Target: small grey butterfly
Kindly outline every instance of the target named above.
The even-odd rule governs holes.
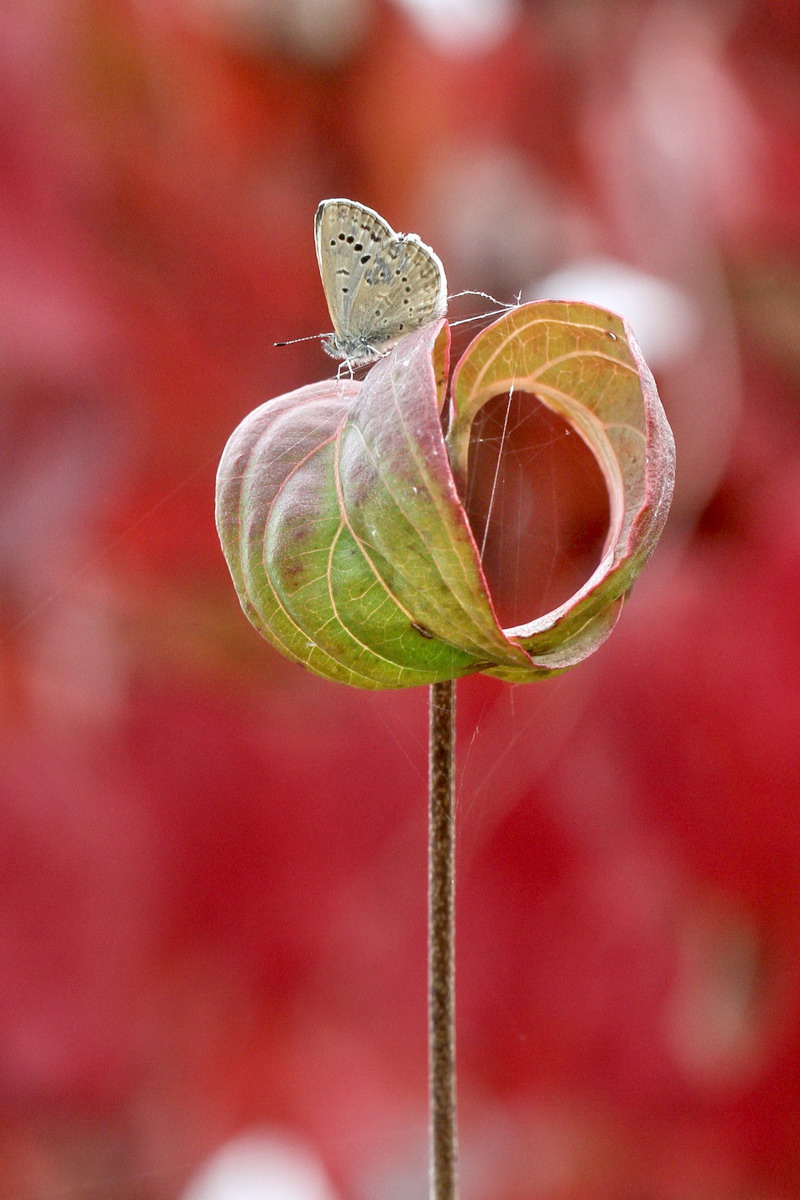
[[[397,234],[376,211],[349,199],[337,198],[321,202],[315,216],[315,242],[322,283],[334,330],[322,343],[326,352],[352,366],[372,362],[395,345],[404,335],[444,316],[447,310],[447,285],[443,265],[435,253],[414,234]]]

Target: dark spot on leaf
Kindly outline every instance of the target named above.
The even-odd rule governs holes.
[[[349,244],[353,244],[355,239],[353,235],[349,235],[346,239],[347,243]]]
[[[421,636],[430,640],[434,635],[427,629],[418,623],[412,622],[411,627]]]
[[[372,255],[368,254],[362,255],[360,260],[363,265],[370,261]]]

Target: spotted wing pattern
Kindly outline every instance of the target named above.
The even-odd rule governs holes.
[[[447,286],[444,270],[438,256],[415,235],[397,234],[374,210],[348,199],[329,199],[319,205],[315,220],[315,243],[323,287],[334,329],[323,345],[327,352],[354,365],[374,360],[397,343],[407,333],[445,315],[447,308]]]

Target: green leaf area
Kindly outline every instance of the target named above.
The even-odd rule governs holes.
[[[289,658],[330,679],[366,688],[393,688],[425,684],[481,671],[515,682],[545,677],[581,661],[605,640],[616,621],[626,592],[654,547],[666,519],[674,477],[674,442],[650,373],[624,320],[604,310],[579,303],[535,302],[512,309],[474,338],[452,374],[447,437],[441,420],[447,393],[449,329],[443,320],[408,335],[360,381],[324,380],[267,402],[244,419],[226,445],[217,479],[217,526],[243,610],[262,635]],[[487,401],[512,389],[531,394],[560,415],[594,453],[608,488],[611,520],[600,564],[579,591],[557,609],[523,625],[502,630],[497,620],[473,534],[460,498],[465,492],[470,434],[474,416]]]

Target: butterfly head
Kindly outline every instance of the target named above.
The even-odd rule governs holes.
[[[331,332],[322,339],[322,347],[327,354],[334,358],[340,359],[352,367],[357,367],[374,362],[385,353],[385,348],[377,347],[371,344],[362,337],[343,337]]]

